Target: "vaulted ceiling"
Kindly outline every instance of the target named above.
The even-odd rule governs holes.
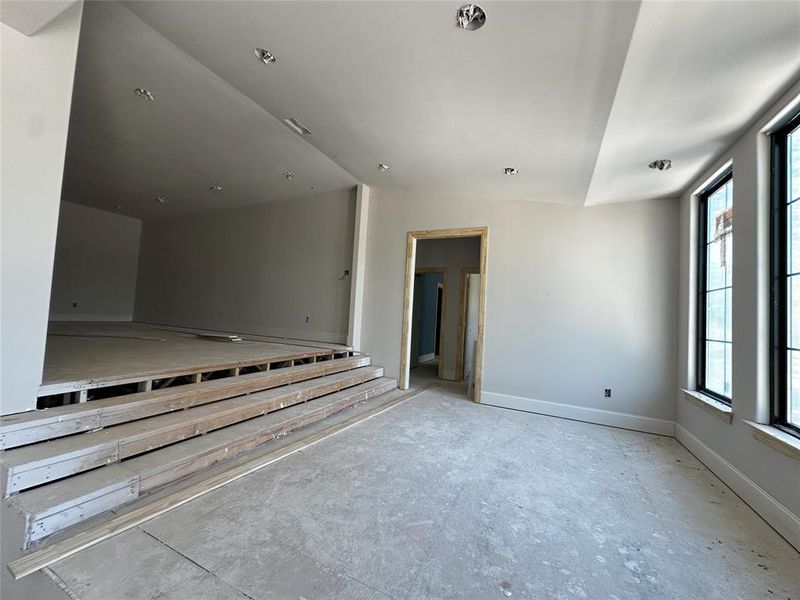
[[[689,184],[773,99],[800,75],[800,2],[483,2],[487,25],[474,32],[455,28],[456,2],[210,2],[141,1],[85,3],[64,184],[64,199],[143,217],[270,201],[349,187],[356,183],[513,199],[582,205],[674,196]],[[672,170],[655,173],[646,164],[657,158],[672,158]],[[302,137],[285,126],[286,117],[294,117],[313,133]],[[266,66],[253,55],[256,46],[270,50],[278,60]],[[138,86],[153,92],[154,102],[133,93]],[[503,176],[505,166],[519,169],[518,175]],[[389,172],[378,171],[378,162],[390,165]]]

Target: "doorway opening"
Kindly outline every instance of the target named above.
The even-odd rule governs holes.
[[[480,403],[482,375],[488,228],[465,228],[414,232],[409,232],[407,242],[404,308],[401,341],[400,389],[408,389],[414,377],[414,385],[426,379],[437,379],[463,383],[469,397]]]

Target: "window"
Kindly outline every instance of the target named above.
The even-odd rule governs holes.
[[[772,264],[772,367],[773,374],[772,391],[772,423],[800,436],[800,112],[772,135],[772,241],[773,245]]]
[[[733,192],[732,171],[728,170],[710,184],[700,195],[699,208],[698,309],[697,387],[699,391],[730,405],[732,380],[732,268],[733,218],[732,196]]]

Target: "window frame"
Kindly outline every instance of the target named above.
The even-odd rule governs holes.
[[[787,352],[789,345],[787,325],[789,309],[787,300],[789,238],[787,231],[789,208],[787,201],[788,168],[787,159],[788,134],[800,126],[800,109],[795,112],[770,134],[770,241],[771,245],[770,276],[770,360],[771,379],[770,400],[770,423],[792,435],[800,437],[800,426],[789,421],[789,404],[787,380],[788,372]]]
[[[706,353],[707,273],[708,213],[707,206],[709,197],[733,179],[733,168],[731,164],[701,190],[698,195],[697,276],[697,290],[696,323],[697,327],[696,344],[696,391],[721,402],[726,405],[732,406],[732,398],[706,388]]]

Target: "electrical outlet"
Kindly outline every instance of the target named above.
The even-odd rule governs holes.
[[[305,317],[305,322],[308,323],[310,322],[310,317],[308,316]]]
[[[605,388],[604,391],[604,397],[609,398],[611,398],[611,388]]]

